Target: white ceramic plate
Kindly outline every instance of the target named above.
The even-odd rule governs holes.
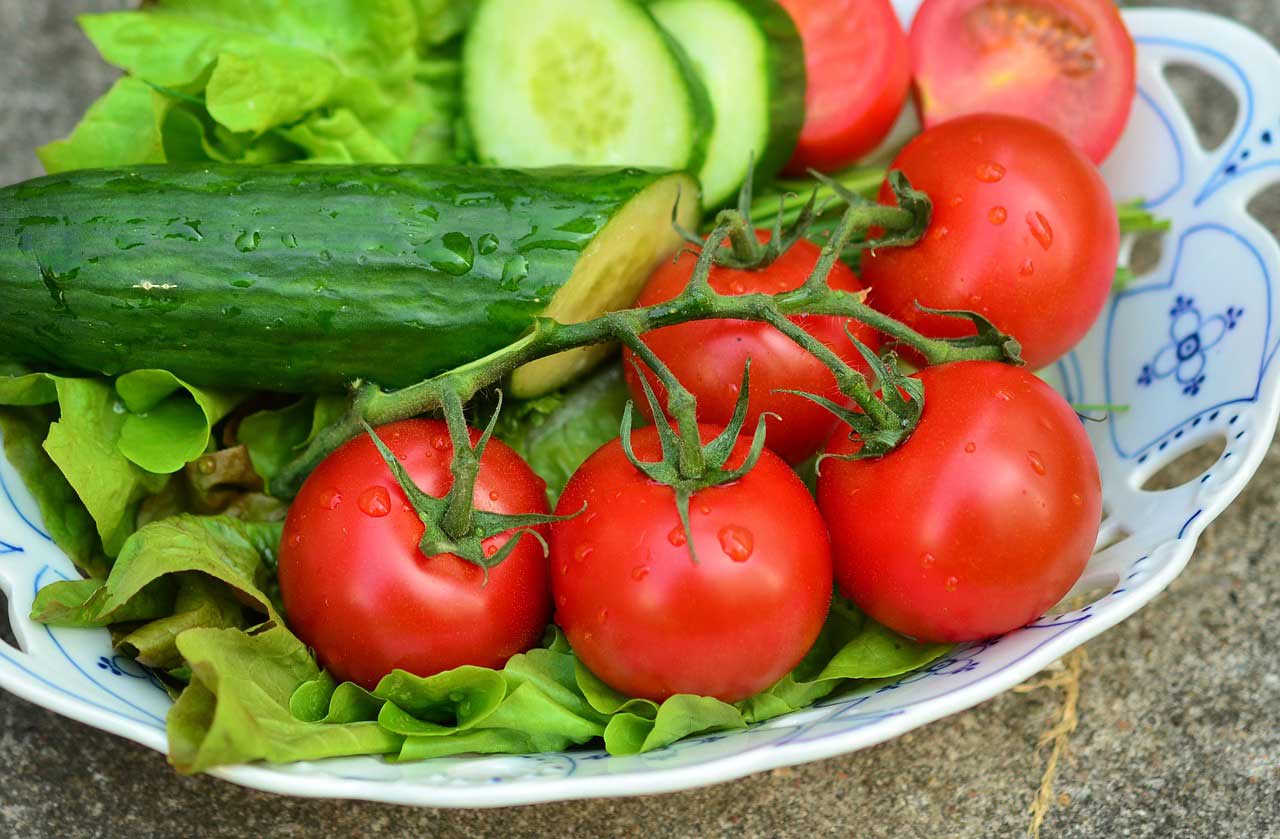
[[[995,641],[965,646],[926,669],[878,690],[845,696],[740,732],[697,737],[645,755],[613,758],[595,750],[522,757],[462,757],[395,766],[374,758],[338,759],[277,767],[254,765],[219,769],[214,774],[241,784],[291,795],[358,798],[430,806],[495,806],[585,797],[633,795],[690,788],[860,749],[979,703],[1015,685],[1146,604],[1184,568],[1203,529],[1236,497],[1259,465],[1273,436],[1280,407],[1280,373],[1272,362],[1280,342],[1280,303],[1272,284],[1280,274],[1280,245],[1245,210],[1250,199],[1280,177],[1280,54],[1254,33],[1226,20],[1195,13],[1154,10],[1125,13],[1139,46],[1139,94],[1125,138],[1103,170],[1118,200],[1143,197],[1174,223],[1158,266],[1113,300],[1084,343],[1048,376],[1072,402],[1126,404],[1132,409],[1089,428],[1102,468],[1107,518],[1098,544],[1109,545],[1094,556],[1077,590],[1102,596],[1084,608],[1046,618]],[[29,496],[8,464],[0,460],[0,578],[21,652],[0,643],[0,685],[48,709],[165,751],[164,716],[171,702],[146,671],[113,653],[106,630],[50,629],[27,619],[34,592],[43,584],[75,574],[72,564],[49,542]],[[1163,74],[1170,64],[1192,65],[1219,79],[1239,102],[1239,115],[1228,139],[1215,151],[1205,151]],[[1181,487],[1161,492],[1142,491],[1145,480],[1181,454],[1215,440],[1226,444],[1214,466]],[[898,0],[905,21],[918,0]]]

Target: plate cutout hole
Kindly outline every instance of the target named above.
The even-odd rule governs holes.
[[[1276,230],[1280,223],[1280,181],[1270,185],[1256,194],[1249,202],[1247,206],[1247,211],[1252,217],[1270,230]],[[1280,147],[1280,129],[1276,129],[1271,135],[1275,144]]]
[[[22,649],[17,640],[11,624],[9,602],[6,592],[0,587],[0,640],[15,650],[22,652]]]
[[[1226,449],[1227,439],[1222,435],[1214,435],[1173,458],[1146,479],[1141,486],[1142,491],[1155,492],[1173,489],[1194,480],[1209,470],[1221,457]]]
[[[1201,147],[1206,151],[1216,150],[1226,141],[1235,125],[1239,112],[1239,103],[1234,93],[1222,82],[1201,68],[1194,65],[1182,63],[1172,63],[1163,69],[1165,77],[1195,130]]]
[[[1052,617],[1078,610],[1097,602],[1108,595],[1119,585],[1120,577],[1118,573],[1106,572],[1086,576],[1076,583],[1064,598],[1047,612],[1046,616]]]
[[[1141,278],[1155,270],[1160,263],[1163,255],[1163,246],[1167,233],[1162,231],[1147,231],[1133,235],[1134,239],[1129,252],[1127,266],[1135,278]]]

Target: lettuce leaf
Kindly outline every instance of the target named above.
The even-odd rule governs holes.
[[[356,705],[343,721],[311,721],[299,718],[290,710],[290,700],[299,687],[320,677],[320,671],[308,649],[280,624],[275,624],[253,636],[237,629],[191,629],[178,636],[177,647],[191,669],[191,680],[167,715],[170,761],[179,772],[195,773],[220,765],[256,760],[284,762],[348,755],[395,753],[406,739],[371,720],[362,719],[364,708]],[[352,691],[342,691],[343,698],[352,696]]]
[[[123,77],[92,105],[69,137],[45,145],[36,152],[46,171],[51,174],[77,169],[166,162],[166,155],[162,127],[171,101],[154,91],[150,86],[136,78]]]
[[[88,576],[100,579],[107,575],[111,563],[104,554],[94,521],[70,484],[42,447],[53,418],[53,411],[42,407],[0,407],[0,435],[3,439],[3,454],[19,475],[35,500],[45,530],[56,545]]]
[[[462,106],[457,41],[475,5],[471,0],[303,0],[293,3],[261,3],[254,0],[158,0],[137,10],[84,15],[80,25],[105,59],[129,74],[90,108],[71,136],[39,151],[49,172],[89,167],[199,160],[256,164],[294,160],[321,162],[414,163],[448,162],[455,159],[454,130]]]
[[[495,435],[518,451],[547,483],[547,490],[553,504],[571,475],[597,448],[618,437],[622,414],[629,394],[618,363],[608,363],[597,372],[562,391],[505,408]]]
[[[116,380],[65,377],[7,369],[0,376],[0,406],[57,405],[56,419],[47,425],[43,438],[44,459],[28,453],[23,460],[30,465],[23,472],[54,539],[80,567],[101,576],[102,566],[91,567],[97,553],[113,558],[136,528],[136,516],[140,501],[165,489],[171,475],[209,449],[212,427],[242,399],[242,394],[194,388],[162,370],[142,370],[124,374]],[[65,482],[96,525],[101,551],[84,542],[78,508],[61,488]],[[28,413],[23,437],[35,433]]]

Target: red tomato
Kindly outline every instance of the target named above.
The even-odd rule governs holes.
[[[825,525],[803,484],[781,460],[767,451],[741,481],[696,492],[690,502],[691,531],[699,562],[692,561],[671,488],[648,479],[628,461],[617,439],[596,451],[571,478],[557,506],[560,513],[586,512],[551,526],[551,561],[557,620],[581,661],[606,683],[626,695],[659,701],[680,692],[736,701],[760,692],[795,667],[815,641],[827,615],[832,587],[830,551]],[[659,460],[660,449],[655,429],[646,426],[633,432],[634,451],[641,460]],[[742,463],[749,441],[743,438],[728,462],[731,467]],[[705,440],[720,430],[702,425]]]
[[[307,479],[289,510],[280,551],[279,579],[289,625],[338,680],[351,680],[371,689],[396,667],[424,677],[465,664],[500,669],[509,657],[538,644],[550,618],[548,565],[537,539],[527,535],[501,564],[489,570],[487,586],[482,568],[449,553],[425,558],[417,547],[425,529],[367,433],[347,443],[327,457]],[[547,513],[545,484],[512,448],[492,439],[483,454],[474,495],[475,508],[500,513]],[[424,492],[442,498],[451,486],[452,444],[444,421],[415,419],[385,425],[376,431]],[[506,532],[485,540],[485,550],[495,554],[512,535]],[[473,444],[480,432],[471,430]]]
[[[988,362],[963,362],[925,369],[919,376],[925,387],[924,413],[918,427],[903,445],[884,457],[855,461],[825,460],[818,485],[819,505],[831,531],[836,578],[841,591],[876,620],[910,637],[933,642],[956,642],[991,637],[1025,625],[1059,602],[1080,576],[1092,551],[1101,520],[1101,487],[1098,466],[1079,418],[1060,396],[1024,368]],[[837,433],[827,451],[838,455],[856,451],[861,444]]]
[[[786,171],[802,175],[809,167],[828,172],[852,164],[878,146],[887,137],[904,105],[910,89],[910,55],[907,38],[889,0],[780,0],[797,25],[804,47],[807,76],[806,117],[799,142]]]
[[[695,321],[655,330],[642,336],[645,343],[697,399],[699,420],[718,425],[727,424],[733,414],[747,357],[752,360],[747,433],[751,433],[761,412],[773,412],[781,418],[769,422],[767,440],[770,448],[790,462],[800,462],[819,450],[837,423],[833,415],[808,400],[789,394],[773,392],[779,388],[800,389],[842,401],[833,373],[818,360],[772,327],[758,322],[734,320]],[[764,270],[738,270],[715,266],[708,278],[713,289],[722,294],[775,293],[797,289],[806,280],[820,257],[820,248],[803,239]],[[829,316],[798,316],[791,319],[858,369],[867,372],[866,363],[843,331],[846,323],[854,336],[873,349],[879,346],[879,334],[855,321]],[[666,262],[654,272],[640,296],[637,305],[652,305],[675,298],[688,284],[697,257],[686,250],[675,263]],[[648,418],[653,419],[629,351],[623,351],[623,369],[634,400]],[[830,288],[853,292],[863,289],[854,272],[841,262],[836,264],[828,279]],[[646,367],[646,376],[665,405],[665,389]],[[757,237],[768,242],[769,233],[760,230]]]
[[[1107,188],[1093,165],[1061,135],[1042,124],[1012,116],[980,115],[961,118],[924,131],[902,151],[891,167],[904,171],[913,186],[931,195],[935,210],[926,236],[914,246],[863,252],[862,277],[872,286],[871,305],[932,336],[951,337],[974,333],[972,324],[919,311],[916,302],[937,309],[965,309],[980,312],[1022,343],[1024,360],[1035,370],[1055,361],[1079,341],[1097,319],[1113,284],[1119,246],[1118,219]],[[887,182],[881,189],[881,203],[893,203]]]
[[[918,11],[909,37],[919,111],[927,128],[962,115],[983,112],[1007,113],[1037,119],[1061,131],[1078,144],[1095,163],[1101,163],[1116,145],[1128,118],[1136,92],[1135,45],[1113,0],[925,0]]]

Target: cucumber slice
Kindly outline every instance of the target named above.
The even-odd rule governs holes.
[[[683,243],[672,223],[672,207],[676,208],[675,220],[689,230],[696,228],[699,218],[698,184],[688,175],[674,175],[658,180],[628,202],[604,226],[579,257],[568,280],[557,291],[541,315],[565,323],[580,322],[633,304],[651,273]],[[612,349],[607,345],[574,349],[527,364],[512,374],[509,390],[514,397],[528,398],[554,390],[598,364]]]
[[[483,0],[468,32],[463,51],[463,82],[467,126],[477,159],[484,163],[526,167],[565,164],[594,165],[629,165],[697,171],[705,157],[706,143],[714,117],[709,99],[688,59],[643,6],[633,0]]]
[[[750,162],[754,156],[758,181],[770,179],[788,162],[795,148],[805,117],[805,66],[802,42],[790,15],[774,0],[654,0],[649,8],[660,23],[686,50],[706,87],[716,114],[706,160],[699,171],[706,207],[718,207],[733,198],[749,174]]]

